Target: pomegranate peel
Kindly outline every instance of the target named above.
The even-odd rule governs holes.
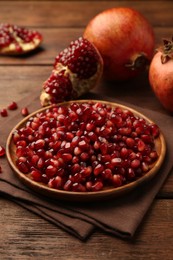
[[[18,55],[22,54],[27,53],[35,49],[41,44],[42,40],[42,36],[39,32],[32,30],[26,29],[25,27],[21,27],[16,25],[8,24],[0,24],[0,54],[9,55]]]
[[[72,41],[68,47],[59,53],[55,60],[54,67],[50,76],[43,84],[43,88],[42,92],[40,96],[41,105],[44,106],[64,101],[73,100],[86,93],[97,85],[102,75],[103,67],[103,62],[102,58],[100,54],[93,44],[92,44],[87,40],[81,37],[78,40]]]
[[[99,51],[102,56],[104,63],[104,69],[103,74],[106,79],[111,80],[126,80],[134,77],[144,71],[150,62],[153,56],[155,42],[153,29],[149,22],[145,18],[142,14],[132,8],[122,7],[108,9],[98,14],[90,20],[86,27],[84,31],[83,36],[95,45]]]
[[[155,95],[159,101],[162,105],[168,112],[173,113],[173,38],[170,40],[163,40],[163,45],[158,48],[151,62],[149,70],[149,79],[150,85]]]

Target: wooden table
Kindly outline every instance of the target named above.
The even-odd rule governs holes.
[[[76,259],[87,260],[97,259],[101,260],[110,259],[126,260],[129,259],[165,259],[163,260],[173,259],[172,250],[173,252],[173,175],[172,173],[159,193],[132,241],[127,241],[105,234],[100,231],[95,232],[87,242],[81,242],[62,230],[57,228],[53,225],[4,198],[0,198],[0,259],[15,259],[19,260],[36,259],[52,259],[71,260]],[[0,12],[1,22],[13,23],[37,29],[43,34],[44,40],[41,50],[33,55],[22,58],[14,57],[0,57],[0,108],[6,107],[12,100],[18,101],[21,97],[25,97],[35,88],[41,86],[43,82],[49,76],[55,56],[74,39],[82,35],[85,26],[92,17],[99,12],[105,9],[116,6],[129,6],[141,11],[152,24],[156,35],[156,44],[161,42],[162,37],[171,37],[173,30],[173,18],[172,14],[173,6],[173,1],[92,1],[0,1]],[[139,105],[146,106],[146,98],[153,99],[153,109],[158,110],[162,110],[160,105],[152,94],[148,84],[147,78],[143,79],[139,79],[136,84],[136,91],[145,91],[145,96],[144,103]],[[118,95],[121,99],[125,95],[133,95],[133,92],[126,93],[119,90],[116,94],[111,87],[107,95]]]

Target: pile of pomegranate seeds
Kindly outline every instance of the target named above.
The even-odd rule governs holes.
[[[16,164],[19,170],[35,181],[43,183],[51,188],[69,191],[77,191],[81,192],[90,191],[98,191],[104,188],[117,187],[124,185],[139,178],[148,172],[158,157],[157,151],[155,149],[155,140],[159,135],[159,127],[153,123],[148,123],[145,119],[137,117],[129,110],[124,110],[120,107],[112,107],[106,104],[95,101],[87,102],[73,102],[68,106],[57,105],[38,113],[27,121],[24,127],[13,132],[13,141],[16,146]]]
[[[81,37],[79,39],[71,42],[68,48],[67,48],[61,52],[60,53],[56,58],[55,63],[55,68],[61,64],[68,67],[73,73],[76,73],[79,78],[84,79],[90,78],[92,76],[97,72],[97,69],[99,58],[98,54],[92,44],[87,40]]]
[[[32,50],[38,46],[42,40],[42,35],[36,31],[29,30],[25,28],[10,24],[0,24],[0,53],[20,53],[18,54]]]

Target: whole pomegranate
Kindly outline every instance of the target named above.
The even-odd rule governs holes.
[[[91,89],[96,86],[98,82],[102,75],[103,69],[103,62],[102,58],[100,54],[93,44],[86,39],[80,37],[80,38],[70,43],[69,47],[65,49],[56,57],[55,61],[54,68],[50,76],[44,83],[42,92],[40,96],[41,104],[43,106],[64,101],[72,100],[77,98]]]
[[[173,37],[172,40],[164,40],[164,45],[159,48],[154,56],[150,65],[149,72],[149,81],[152,88],[156,96],[164,107],[167,110],[173,113]]]
[[[91,20],[87,26],[84,32],[83,36],[95,45],[101,54],[104,62],[104,75],[106,79],[111,80],[125,80],[131,78],[135,76],[145,69],[152,57],[155,43],[153,30],[152,27],[142,14],[136,11],[131,8],[120,7],[118,8],[112,8],[104,11],[100,13]]]
[[[43,38],[42,39],[42,35],[39,32],[31,30],[26,29],[26,28],[11,24],[0,24],[0,54],[8,55],[12,55],[14,54],[16,55],[26,53],[31,51],[38,47],[41,43]]]

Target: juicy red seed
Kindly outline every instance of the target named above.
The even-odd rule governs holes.
[[[117,174],[114,174],[112,178],[112,182],[115,187],[119,187],[122,186],[122,182],[123,183],[121,175]]]
[[[69,178],[64,185],[63,189],[67,191],[70,191],[71,190],[72,182]]]
[[[145,143],[141,140],[139,140],[137,144],[138,151],[142,152],[142,150],[143,152],[146,147]]]
[[[93,186],[92,184],[92,188],[91,186],[92,191],[98,191],[102,190],[103,186],[103,183],[100,181],[96,182]]]
[[[24,117],[29,115],[29,112],[27,107],[23,107],[25,108],[22,108],[21,113],[23,117],[24,115]],[[37,127],[37,124],[36,125]]]
[[[156,124],[152,124],[154,125],[151,125],[151,132],[154,138],[158,137],[160,132],[159,128]]]
[[[37,166],[40,170],[41,169],[43,168],[45,163],[43,158],[39,158],[38,163],[37,161]]]
[[[36,142],[34,144],[34,148],[37,150],[42,149],[44,147],[45,143],[46,142],[42,139],[40,139],[36,140]]]
[[[88,153],[84,152],[82,154],[81,152],[80,159],[83,161],[87,161],[89,158],[90,157]]]
[[[140,160],[136,159],[135,159],[131,162],[131,166],[134,170],[134,168],[138,168],[140,165]]]
[[[158,157],[158,153],[156,151],[152,151],[151,153],[150,151],[149,157],[154,160],[156,160]]]
[[[133,169],[132,168],[128,168],[127,173],[127,177],[130,181],[131,180],[135,178],[135,173]]]
[[[114,158],[111,160],[111,164],[115,167],[121,166],[122,162],[122,159],[120,158]]]
[[[63,182],[61,177],[60,176],[56,176],[54,179],[50,179],[48,183],[48,186],[52,188],[61,189],[62,188],[62,184]]]
[[[8,109],[10,110],[14,110],[18,108],[17,103],[13,101],[12,103],[8,105]]]
[[[4,156],[6,153],[5,148],[2,146],[0,146],[0,157]]]
[[[63,159],[65,163],[70,162],[72,159],[72,154],[68,153],[64,153],[63,155],[62,153],[62,159]]]
[[[128,147],[133,148],[135,144],[135,140],[132,138],[130,137],[126,139],[126,143]]]
[[[1,110],[0,113],[2,117],[7,117],[8,115],[7,108],[6,110],[5,108]]]
[[[86,190],[85,186],[83,184],[79,183],[76,183],[72,184],[72,190],[74,191],[81,192],[85,192]]]
[[[37,170],[33,170],[31,173],[31,177],[34,181],[39,182],[43,181],[42,180],[42,177],[41,172]]]
[[[57,168],[51,165],[50,165],[46,168],[45,172],[48,177],[51,178],[56,175],[57,171]]]
[[[25,174],[29,172],[29,168],[27,164],[23,162],[19,162],[18,165],[19,170],[23,173],[25,173]]]
[[[101,174],[103,178],[103,179],[108,180],[112,180],[112,170],[110,169],[105,169]]]
[[[146,162],[142,162],[142,170],[143,172],[147,172],[149,170],[149,166]]]
[[[96,164],[96,168],[95,166],[93,173],[94,171],[94,175],[96,175],[96,176],[102,173],[104,169],[103,165],[99,164],[97,166]]]

